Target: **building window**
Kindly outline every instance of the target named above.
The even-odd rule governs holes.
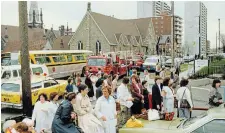
[[[78,43],[78,50],[83,50],[83,44],[80,40]]]
[[[97,40],[96,45],[96,55],[98,55],[101,51],[101,44],[99,40]]]

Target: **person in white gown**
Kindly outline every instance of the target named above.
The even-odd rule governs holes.
[[[58,93],[54,92],[50,94],[49,110],[49,123],[50,125],[49,130],[51,130],[51,126],[54,118],[55,116],[55,114],[59,106],[58,102],[57,102],[59,97]]]
[[[49,102],[47,100],[47,95],[43,93],[41,95],[40,93],[38,100],[35,104],[32,116],[32,120],[37,122],[35,127],[36,133],[40,133],[43,129],[48,129],[49,127]]]
[[[93,111],[91,103],[89,98],[87,94],[88,92],[88,87],[86,85],[82,84],[78,86],[79,93],[76,98],[75,111],[77,113],[78,117],[78,125],[84,132],[85,133],[104,133],[104,131],[101,123],[92,113]]]
[[[111,87],[107,86],[104,86],[102,89],[103,96],[100,97],[97,101],[95,107],[95,113],[98,118],[101,122],[104,128],[105,133],[116,133],[117,118],[116,105],[114,98],[111,95]]]

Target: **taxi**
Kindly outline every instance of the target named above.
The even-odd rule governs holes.
[[[32,104],[33,106],[36,102],[38,98],[39,94],[43,93],[47,94],[48,98],[52,92],[57,92],[59,95],[60,96],[64,94],[67,83],[67,81],[63,80],[55,80],[55,79],[50,77],[44,76],[33,75],[32,77],[31,75],[31,90]],[[1,88],[1,104],[2,108],[10,108],[21,109],[23,108],[22,101],[22,83],[21,78],[19,79],[11,80],[3,82],[2,81]]]
[[[175,119],[171,121],[158,120],[154,121],[140,120],[144,123],[144,127],[140,128],[126,128],[125,126],[119,130],[119,133],[225,133],[225,104],[223,104],[219,107],[210,109],[206,112],[198,116],[188,119],[173,118]]]

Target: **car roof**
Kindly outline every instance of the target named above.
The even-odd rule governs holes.
[[[21,65],[12,65],[8,66],[2,66],[2,70],[14,70],[21,69]],[[45,67],[45,65],[35,64],[30,64],[30,68],[39,67]]]
[[[53,78],[45,76],[41,76],[33,75],[31,77],[31,83],[34,83],[41,82],[41,81],[53,79]],[[4,83],[8,83],[21,84],[22,83],[21,78],[15,78],[17,79],[12,79],[8,81],[2,82]]]

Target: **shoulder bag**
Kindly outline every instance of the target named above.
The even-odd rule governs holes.
[[[186,91],[186,88],[183,94],[182,99],[180,101],[180,108],[191,108],[191,107],[188,101],[186,100],[188,99],[183,99],[183,97]]]

